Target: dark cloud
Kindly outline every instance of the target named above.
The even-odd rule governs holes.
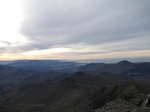
[[[77,1],[63,0],[59,1],[53,0],[30,0],[23,3],[25,11],[25,19],[21,30],[22,34],[26,36],[30,40],[31,44],[24,47],[28,47],[25,49],[45,49],[57,46],[65,46],[73,44],[83,43],[87,45],[91,45],[96,46],[94,45],[104,44],[115,43],[127,40],[128,39],[137,38],[139,39],[140,36],[141,40],[144,36],[148,40],[150,33],[150,4],[150,0],[90,0],[75,0]],[[129,45],[126,42],[126,46],[120,45],[121,46],[115,45],[120,48],[115,48],[118,49],[135,50],[140,50],[142,46],[135,44],[131,47],[125,47]],[[142,42],[143,48],[150,48],[147,42],[144,46]],[[136,43],[136,39],[134,39],[134,43]]]

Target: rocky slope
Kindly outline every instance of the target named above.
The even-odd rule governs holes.
[[[150,109],[146,108],[138,107],[138,106],[133,104],[133,103],[123,100],[116,100],[112,101],[108,103],[107,103],[101,108],[99,108],[91,112],[150,112]]]

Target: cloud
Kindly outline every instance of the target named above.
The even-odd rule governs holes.
[[[150,32],[150,16],[149,12],[150,8],[150,0],[89,0],[77,0],[73,1],[69,0],[27,0],[22,0],[22,4],[24,11],[24,20],[21,26],[20,31],[23,36],[29,41],[24,44],[20,44],[16,46],[10,47],[8,49],[9,52],[23,53],[28,52],[46,50],[58,48],[58,49],[63,48],[67,48],[72,50],[64,54],[62,53],[60,54],[70,56],[73,55],[88,55],[104,53],[123,52],[145,50],[150,50],[150,38],[149,40]]]
[[[12,45],[11,44],[11,43],[7,41],[0,40],[1,47],[2,46]]]
[[[135,38],[140,36],[141,38],[146,35],[149,36],[150,26],[150,16],[149,12],[150,8],[149,9],[150,0],[121,0],[122,1],[116,0],[105,0],[107,1],[99,0],[79,0],[75,1],[65,0],[58,1],[52,0],[30,0],[25,3],[25,19],[21,30],[22,34],[26,36],[32,44],[31,48],[32,47],[36,49],[45,49],[56,46],[62,46],[74,44],[83,43],[91,45],[95,45],[109,43],[113,43],[126,40],[127,39]],[[137,49],[140,48],[136,46]]]

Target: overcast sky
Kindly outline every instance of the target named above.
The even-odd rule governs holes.
[[[73,0],[14,0],[12,1],[8,0],[0,1],[0,15],[2,18],[0,21],[1,26],[0,27],[0,60],[19,59],[84,59],[97,59],[120,58],[129,58],[150,57],[150,0]]]

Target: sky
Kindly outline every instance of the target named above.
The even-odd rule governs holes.
[[[67,60],[102,59],[117,59],[135,58],[139,59],[141,58],[150,59],[150,0],[0,0],[0,60],[9,60],[32,59],[54,59]]]

